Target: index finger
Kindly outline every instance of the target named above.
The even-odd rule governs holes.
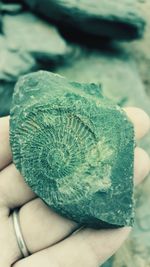
[[[4,118],[0,118],[0,171],[8,165],[9,165],[12,160],[12,155],[10,146],[9,141],[9,117],[2,117]]]

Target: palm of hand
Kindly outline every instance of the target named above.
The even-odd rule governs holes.
[[[9,118],[0,118],[0,205],[0,249],[1,253],[0,260],[0,266],[7,267],[13,266],[14,267],[50,267],[48,266],[61,267],[97,267],[104,262],[119,248],[130,232],[130,228],[128,227],[110,230],[81,229],[72,235],[70,234],[78,228],[77,223],[61,217],[45,205],[31,190],[26,184],[12,162],[12,157],[9,142]],[[143,137],[149,129],[150,123],[149,117],[142,110],[135,108],[126,108],[127,114],[133,122],[135,127],[135,134],[137,139]],[[146,152],[142,149],[137,147],[135,150],[135,165],[134,172],[135,184],[140,183],[148,173],[150,168],[150,160]],[[20,207],[19,215],[22,232],[26,243],[31,255],[25,259],[21,259],[21,254],[19,250],[13,226],[11,212],[15,207]]]

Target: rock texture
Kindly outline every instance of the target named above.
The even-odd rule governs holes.
[[[112,227],[128,225],[132,225],[133,221],[133,169],[134,147],[134,133],[133,126],[122,109],[114,104],[102,95],[100,87],[95,84],[82,84],[68,81],[63,77],[47,72],[42,71],[22,77],[17,84],[13,99],[13,103],[11,111],[11,125],[10,137],[14,162],[31,188],[50,206],[63,215],[80,223],[95,227]]]
[[[136,6],[138,0],[125,0],[118,2],[114,0],[108,1],[110,0],[92,0],[83,0],[79,1],[75,0],[46,0],[43,2],[39,0],[24,0],[30,7],[33,10],[53,20],[64,24],[73,28],[89,34],[108,37],[114,39],[125,39],[130,40],[134,39],[139,38],[143,35],[145,22],[138,9]]]

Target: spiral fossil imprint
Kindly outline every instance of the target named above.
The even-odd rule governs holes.
[[[113,227],[133,224],[133,167],[134,135],[133,126],[122,109],[114,104],[103,96],[100,87],[94,84],[82,84],[74,82],[70,82],[66,79],[58,75],[49,72],[41,71],[22,77],[18,82],[15,89],[11,111],[10,130],[10,138],[14,163],[23,176],[26,182],[38,196],[46,202],[49,206],[62,215],[81,223],[94,227]]]

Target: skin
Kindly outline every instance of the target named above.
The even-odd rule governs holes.
[[[12,162],[12,156],[9,141],[9,117],[0,118],[0,253],[0,266],[7,267],[43,267],[97,267],[106,261],[111,255],[115,253],[127,237],[132,228],[126,227],[117,229],[97,230],[87,228],[76,231],[73,235],[69,235],[78,228],[77,223],[61,217],[45,205],[31,190],[25,183],[22,176],[19,173]],[[140,139],[149,131],[150,125],[150,119],[146,113],[140,109],[131,107],[124,109],[134,125],[136,139]],[[135,185],[138,185],[148,174],[150,170],[150,159],[148,155],[142,148],[135,147],[134,176]],[[16,207],[20,207],[19,215],[22,232],[26,243],[31,255],[23,260],[22,258],[17,243],[13,227],[11,211]]]

